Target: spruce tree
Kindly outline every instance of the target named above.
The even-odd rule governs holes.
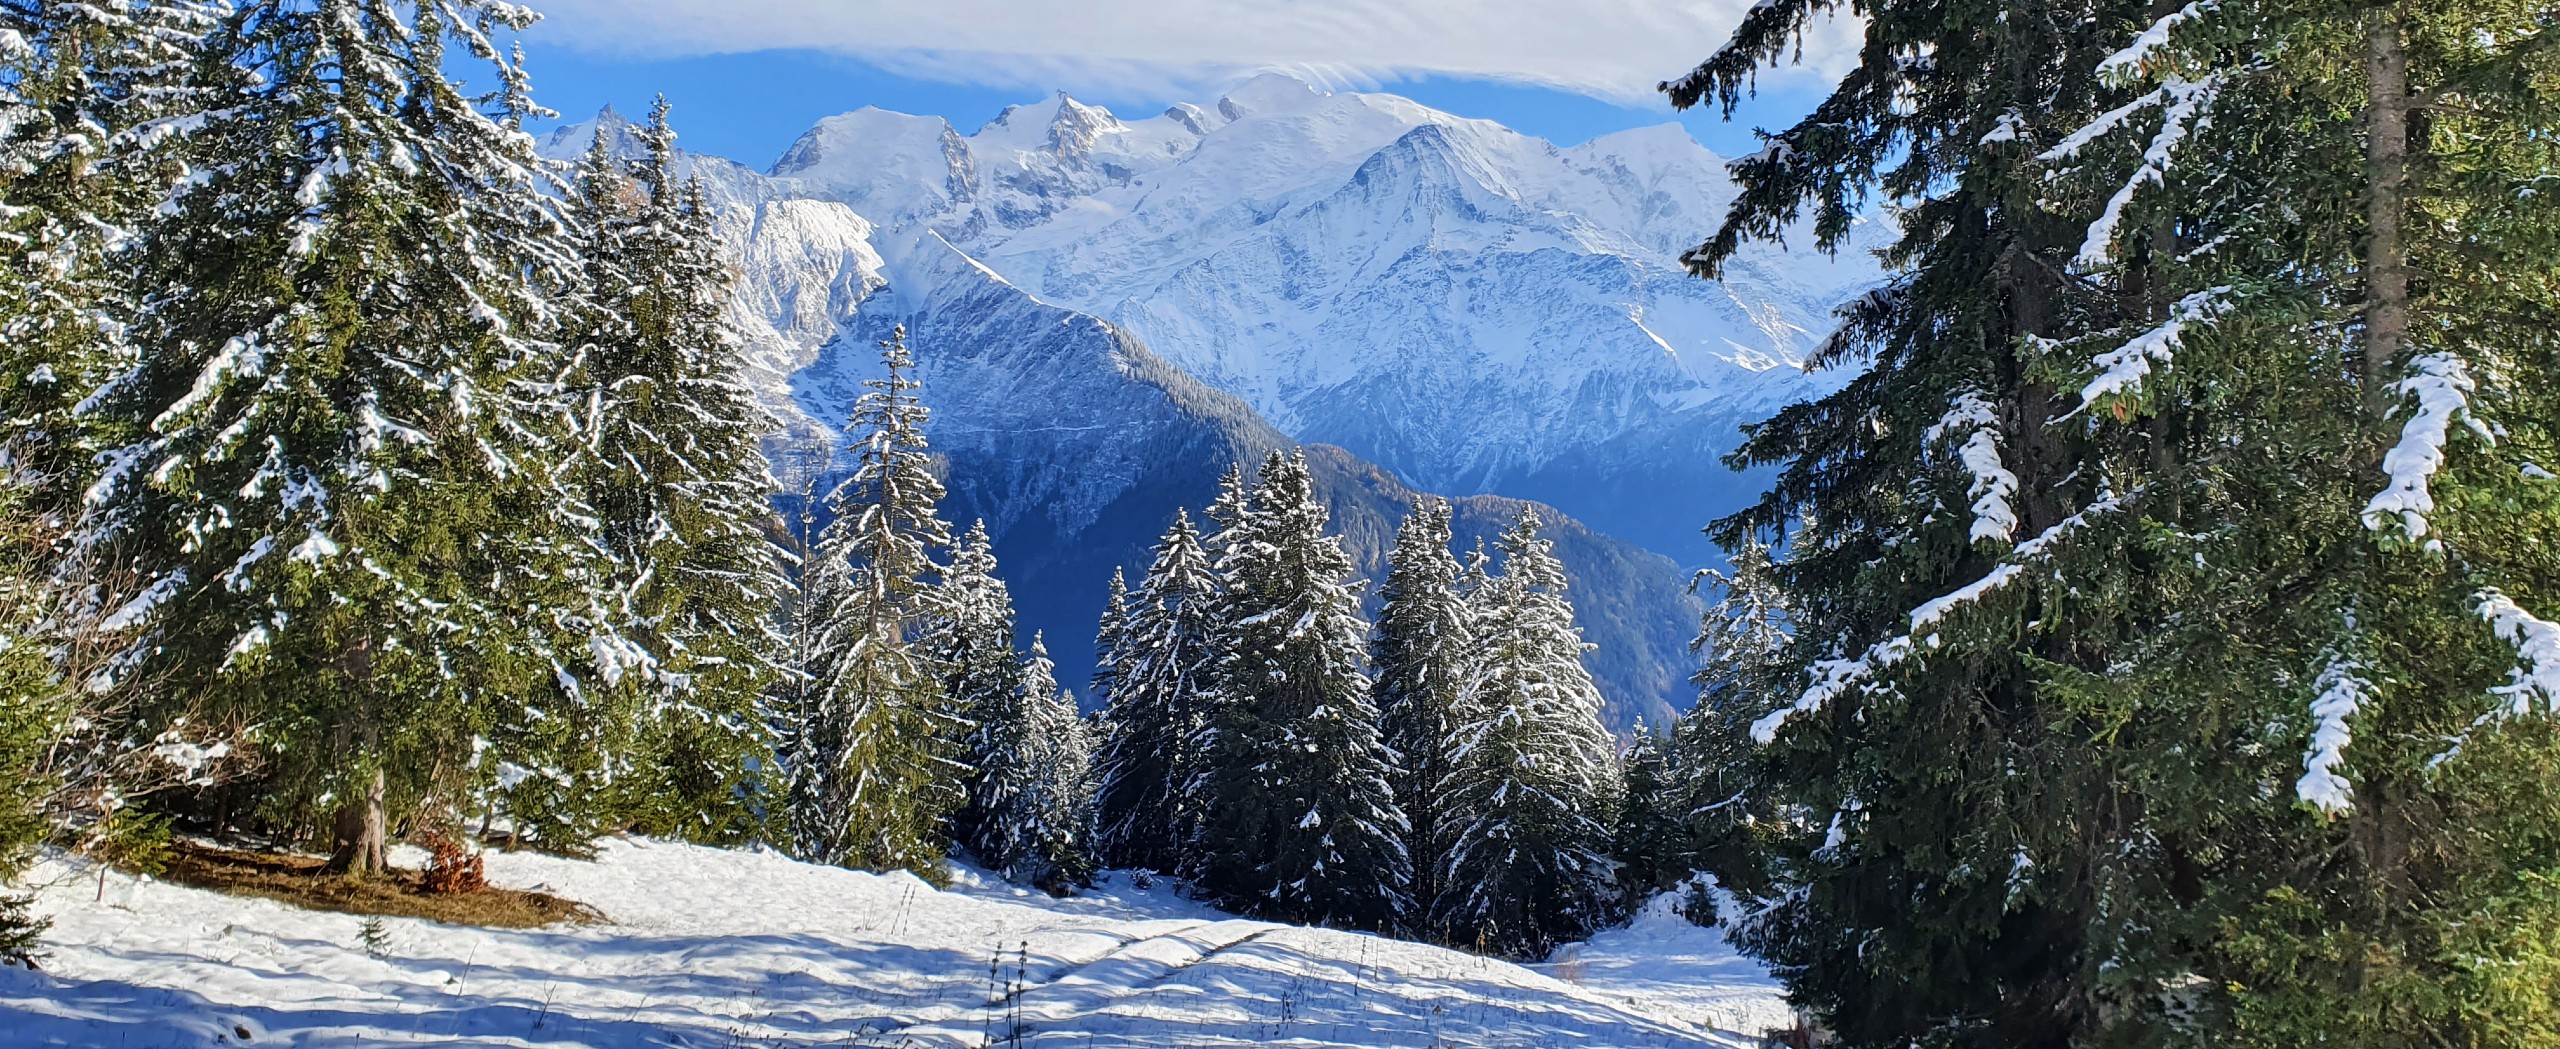
[[[1672,746],[1665,734],[1639,721],[1620,760],[1622,801],[1615,830],[1613,854],[1619,865],[1619,877],[1632,905],[1685,882],[1692,876],[1694,853],[1687,831],[1688,808],[1671,761]]]
[[[1451,553],[1450,507],[1444,500],[1426,499],[1415,506],[1404,521],[1390,556],[1371,656],[1384,739],[1396,756],[1395,795],[1410,824],[1404,841],[1413,864],[1415,912],[1423,917],[1437,913],[1441,870],[1452,829],[1439,789],[1455,763],[1457,703],[1466,680],[1473,643],[1466,601],[1457,590],[1464,570]]]
[[[1538,956],[1558,943],[1579,938],[1614,917],[1620,898],[1612,847],[1620,784],[1611,740],[1600,722],[1602,701],[1581,661],[1585,646],[1565,594],[1565,578],[1534,508],[1525,507],[1497,542],[1503,568],[1480,597],[1485,611],[1475,630],[1475,653],[1455,709],[1456,761],[1440,789],[1452,819],[1438,924],[1450,941],[1513,956]]]
[[[1096,701],[1107,707],[1117,682],[1121,661],[1118,650],[1127,623],[1129,595],[1123,567],[1115,567],[1108,585],[1105,607],[1097,623],[1095,646],[1095,670],[1089,681],[1089,691]]]
[[[1407,824],[1392,795],[1392,755],[1381,738],[1363,666],[1369,628],[1361,616],[1353,566],[1337,537],[1326,535],[1327,512],[1315,495],[1305,456],[1273,454],[1234,524],[1222,530],[1219,692],[1208,718],[1202,782],[1207,811],[1197,838],[1199,887],[1227,906],[1287,920],[1361,928],[1389,927],[1409,917],[1410,867],[1402,842]]]
[[[936,663],[915,645],[933,610],[933,548],[950,545],[949,530],[937,514],[944,487],[936,477],[923,430],[929,414],[917,395],[903,325],[882,343],[885,377],[868,381],[849,422],[857,447],[857,469],[827,497],[833,520],[822,535],[808,591],[823,598],[820,667],[808,702],[792,716],[791,813],[802,858],[867,869],[903,868],[938,879],[947,817],[965,801],[966,766],[957,761],[954,744],[964,727],[951,715]]]
[[[1762,837],[1766,828],[1785,826],[1787,821],[1762,788],[1763,752],[1751,737],[1752,726],[1771,712],[1776,696],[1789,693],[1797,680],[1789,656],[1791,615],[1778,573],[1781,566],[1768,544],[1747,536],[1729,558],[1730,571],[1707,569],[1695,581],[1717,595],[1692,646],[1700,653],[1702,666],[1694,679],[1700,690],[1698,702],[1663,739],[1669,766],[1664,808],[1678,821],[1687,863],[1714,875],[1722,886],[1746,892],[1764,889],[1770,883]],[[1798,542],[1814,541],[1800,532]]]
[[[1177,872],[1198,817],[1188,786],[1202,771],[1195,748],[1204,718],[1203,697],[1214,681],[1219,585],[1188,512],[1181,512],[1155,548],[1154,561],[1137,591],[1128,597],[1126,619],[1113,648],[1114,686],[1103,709],[1103,736],[1095,762],[1098,793],[1096,847],[1103,862],[1115,867]]]
[[[1751,735],[1771,746],[1749,785],[1756,804],[1815,814],[1771,840],[1763,916],[1742,934],[1850,1044],[2484,1044],[2552,1038],[2551,995],[2480,975],[2546,966],[2548,846],[2513,830],[2550,809],[2548,731],[2521,718],[2552,705],[2552,563],[2529,537],[2550,531],[2551,232],[2539,187],[2550,173],[2546,14],[2501,4],[2288,4],[1869,5],[1865,61],[1817,113],[1738,169],[1745,191],[1721,233],[1693,258],[1708,272],[1812,206],[1818,239],[1836,239],[1861,193],[1875,186],[1905,202],[1895,280],[1853,310],[1829,357],[1867,356],[1867,376],[1756,429],[1740,459],[1788,464],[1771,499],[1716,529],[1726,543],[1811,516],[1779,575],[1796,628],[1790,685]],[[1671,89],[1675,102],[1734,101],[1817,5],[1780,0],[1749,15],[1733,45]]]
[[[359,0],[243,3],[209,33],[208,94],[190,137],[196,169],[139,250],[136,278],[152,292],[130,334],[136,362],[98,395],[110,424],[136,436],[111,454],[92,495],[91,535],[147,580],[144,593],[109,621],[135,630],[135,671],[202,685],[214,716],[264,726],[268,816],[291,833],[327,825],[335,870],[379,872],[393,812],[454,800],[474,776],[475,741],[545,716],[546,682],[587,679],[593,667],[573,646],[593,635],[584,587],[597,574],[580,507],[561,473],[573,454],[556,393],[558,350],[547,327],[568,255],[546,168],[519,124],[532,110],[521,69],[489,37],[527,24],[522,8],[476,0],[427,4],[406,12]],[[466,60],[486,63],[498,90],[470,96],[446,72]]]
[[[132,350],[123,333],[137,318],[142,290],[132,279],[131,255],[154,221],[156,208],[184,174],[186,117],[206,103],[192,67],[219,9],[189,2],[11,0],[0,4],[0,327],[10,351],[0,374],[0,452],[16,473],[31,508],[50,513],[76,513],[79,495],[92,479],[91,458],[126,439],[103,414],[78,410],[100,384],[130,366]]]
[[[934,618],[919,647],[939,672],[941,689],[960,735],[958,755],[969,768],[966,804],[953,815],[953,838],[990,866],[1002,871],[1010,861],[1008,850],[993,844],[1008,829],[997,825],[1006,815],[995,808],[1021,789],[1021,756],[1008,754],[1024,728],[1023,703],[1048,699],[1044,695],[1025,700],[1022,664],[1014,646],[1016,616],[1007,586],[996,575],[998,565],[982,521],[959,540],[934,596]]]
[[[979,860],[1011,881],[1038,886],[1062,895],[1085,882],[1091,872],[1089,829],[1092,815],[1089,742],[1072,698],[1059,689],[1044,641],[1035,634],[1029,656],[1015,669],[1014,686],[1004,702],[985,711],[971,805],[980,814],[966,843]]]

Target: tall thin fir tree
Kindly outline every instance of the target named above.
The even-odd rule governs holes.
[[[1450,843],[1451,819],[1439,790],[1456,762],[1456,709],[1468,675],[1473,640],[1468,602],[1458,591],[1464,568],[1451,553],[1451,509],[1445,501],[1426,498],[1409,511],[1391,552],[1371,654],[1383,736],[1396,757],[1395,795],[1410,824],[1404,842],[1413,862],[1416,915],[1427,920],[1438,913],[1442,868]]]
[[[1661,740],[1669,768],[1662,784],[1664,815],[1676,822],[1682,863],[1710,872],[1721,885],[1747,892],[1765,891],[1773,874],[1763,866],[1770,853],[1761,840],[1766,828],[1785,826],[1786,819],[1763,787],[1764,753],[1751,737],[1751,727],[1769,714],[1797,679],[1790,657],[1792,615],[1778,574],[1782,566],[1769,543],[1746,536],[1729,558],[1729,570],[1709,569],[1699,572],[1692,586],[1716,596],[1691,647],[1700,654],[1701,668],[1693,680],[1700,689],[1698,702]],[[1798,531],[1798,542],[1819,542],[1811,531]]]
[[[1437,923],[1453,941],[1516,957],[1540,955],[1559,942],[1580,938],[1616,917],[1620,895],[1612,849],[1620,785],[1613,744],[1601,722],[1602,700],[1581,660],[1586,647],[1567,598],[1565,577],[1533,507],[1525,507],[1497,542],[1503,568],[1480,595],[1484,611],[1475,631],[1474,653],[1455,712],[1455,761],[1440,789],[1454,819],[1443,875],[1445,884]]]
[[[599,674],[578,717],[551,719],[535,727],[578,773],[566,779],[527,778],[509,793],[510,808],[580,823],[608,821],[655,833],[730,843],[755,837],[773,750],[760,698],[776,675],[785,643],[773,621],[788,582],[767,531],[775,514],[767,497],[777,486],[758,445],[770,422],[735,375],[738,347],[723,316],[730,277],[697,185],[681,181],[668,106],[661,100],[643,129],[601,125],[573,180],[573,230],[581,262],[571,318],[574,366],[568,377],[587,454],[579,465],[581,491],[593,509],[608,572],[597,584],[595,621],[629,646],[595,645]],[[635,160],[616,151],[627,131],[643,152]]]
[[[1204,697],[1214,684],[1220,588],[1198,533],[1185,510],[1157,543],[1153,562],[1137,591],[1129,596],[1125,624],[1113,649],[1115,686],[1103,710],[1104,734],[1095,760],[1098,785],[1096,848],[1105,862],[1115,867],[1173,873],[1179,870],[1198,818],[1188,785],[1203,772],[1196,746],[1204,723]]]
[[[980,812],[969,846],[981,861],[1010,880],[1064,895],[1087,881],[1092,870],[1089,831],[1091,820],[1090,744],[1072,698],[1058,687],[1044,639],[1035,634],[1029,654],[1017,668],[1010,700],[989,710],[979,737],[984,741],[971,804]]]
[[[1023,731],[1023,668],[1014,641],[1017,620],[1009,590],[999,577],[991,539],[981,520],[959,540],[934,596],[935,612],[919,646],[935,666],[959,737],[958,757],[968,766],[967,801],[952,817],[953,839],[994,868],[1004,869],[1012,858],[995,836],[1002,833],[996,809],[1018,788],[1020,767],[998,768],[1006,758],[998,753],[1019,744],[1011,734]]]
[[[1197,839],[1199,887],[1223,903],[1277,918],[1357,928],[1392,928],[1410,917],[1410,861],[1402,846],[1407,823],[1392,794],[1393,759],[1380,734],[1364,666],[1369,628],[1361,614],[1352,563],[1336,536],[1326,535],[1327,512],[1316,496],[1305,456],[1273,454],[1235,524],[1223,530],[1220,695],[1208,716],[1204,823]]]
[[[113,453],[92,492],[88,538],[143,575],[147,589],[109,622],[133,630],[133,670],[202,684],[216,716],[264,724],[270,826],[331,841],[333,870],[379,873],[394,815],[458,799],[477,776],[474,741],[543,715],[536,684],[589,669],[560,639],[587,637],[594,550],[577,524],[590,516],[559,476],[574,447],[556,391],[553,288],[574,256],[551,193],[559,188],[520,125],[534,110],[520,68],[491,35],[524,27],[532,16],[514,5],[458,0],[402,10],[358,0],[241,4],[208,35],[211,96],[190,137],[199,175],[174,196],[135,263],[152,294],[131,334],[137,360],[96,395],[102,410],[136,437]],[[498,91],[469,96],[446,72],[466,60],[486,64]]]
[[[1108,585],[1104,609],[1097,623],[1095,639],[1095,670],[1088,682],[1089,694],[1107,708],[1117,683],[1121,660],[1118,649],[1127,624],[1129,595],[1124,568],[1115,567]]]
[[[858,450],[856,470],[827,497],[834,518],[822,535],[811,590],[825,596],[818,684],[793,725],[792,811],[800,851],[807,860],[870,869],[907,869],[938,880],[949,815],[963,803],[967,767],[957,759],[955,742],[964,728],[951,715],[936,664],[915,645],[933,610],[934,549],[951,545],[949,529],[937,514],[944,487],[936,475],[923,430],[929,415],[918,395],[903,325],[881,344],[885,377],[868,381],[850,419]]]

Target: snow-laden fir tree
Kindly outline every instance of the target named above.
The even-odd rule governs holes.
[[[458,0],[409,7],[359,0],[241,3],[209,34],[208,95],[188,139],[194,169],[133,260],[148,297],[130,334],[136,363],[97,394],[101,412],[136,436],[111,454],[92,493],[91,537],[146,580],[143,592],[108,622],[133,629],[135,672],[198,686],[216,716],[262,725],[269,825],[294,836],[322,830],[339,871],[378,872],[394,815],[456,798],[476,775],[474,740],[544,716],[545,683],[588,676],[589,585],[600,574],[581,508],[562,476],[577,454],[558,393],[557,307],[544,294],[564,281],[572,255],[550,192],[557,187],[519,122],[532,113],[522,72],[491,36],[523,27],[531,15],[512,4]],[[469,95],[448,72],[470,64],[490,71],[494,94]],[[195,700],[192,689],[161,691],[146,717]]]
[[[1092,871],[1089,833],[1092,815],[1091,744],[1072,697],[1060,690],[1044,641],[1036,633],[1028,657],[1015,668],[1013,688],[1003,701],[985,708],[970,805],[978,814],[966,843],[978,860],[1009,880],[1063,894],[1084,883]]]
[[[0,962],[29,963],[38,936],[48,924],[27,911],[30,898],[12,892],[48,831],[41,803],[50,785],[43,774],[45,752],[66,734],[66,690],[45,643],[46,612],[57,604],[45,593],[52,582],[52,551],[29,498],[29,487],[15,482],[16,472],[0,465]]]
[[[1619,761],[1622,787],[1612,854],[1619,864],[1619,880],[1633,905],[1654,894],[1680,885],[1691,878],[1694,849],[1687,833],[1689,805],[1679,788],[1671,757],[1672,746],[1665,733],[1639,720]]]
[[[1449,815],[1439,791],[1454,763],[1456,705],[1466,682],[1473,646],[1467,602],[1458,589],[1464,569],[1451,553],[1451,509],[1445,501],[1426,498],[1409,511],[1391,552],[1371,656],[1383,736],[1398,760],[1394,779],[1398,803],[1410,823],[1404,840],[1413,864],[1416,916],[1436,915],[1442,863],[1449,845]]]
[[[181,132],[204,98],[191,76],[199,42],[220,10],[216,6],[184,2],[10,0],[0,4],[0,338],[9,348],[0,372],[0,450],[30,488],[24,497],[46,512],[73,514],[97,453],[124,440],[99,413],[75,411],[105,379],[131,365],[123,330],[136,319],[140,296],[129,260],[183,169]]]
[[[1326,534],[1327,512],[1316,496],[1304,454],[1273,454],[1233,524],[1221,530],[1218,691],[1204,733],[1203,824],[1195,839],[1197,886],[1224,905],[1286,920],[1360,928],[1392,927],[1409,916],[1410,865],[1402,841],[1407,824],[1392,795],[1393,756],[1382,741],[1364,667],[1369,628],[1362,616],[1352,562],[1337,537]]]
[[[1127,623],[1129,595],[1124,568],[1116,567],[1108,584],[1105,607],[1097,623],[1095,642],[1095,669],[1088,683],[1090,694],[1107,707],[1116,684],[1120,660],[1116,652]]]
[[[569,387],[585,451],[579,483],[610,565],[595,591],[597,625],[633,647],[601,649],[600,674],[572,715],[529,726],[566,776],[526,777],[505,794],[520,833],[548,829],[580,842],[606,821],[663,835],[732,843],[754,836],[772,750],[761,701],[785,644],[772,624],[787,583],[766,527],[774,515],[766,496],[776,487],[759,447],[767,419],[735,375],[738,347],[722,316],[730,275],[697,186],[683,181],[663,99],[634,137],[645,152],[635,161],[615,152],[624,127],[601,125],[572,182],[573,243],[580,258],[566,338],[575,361]]]
[[[1662,788],[1664,813],[1678,821],[1683,863],[1712,873],[1726,887],[1755,891],[1769,884],[1760,834],[1785,822],[1755,778],[1763,772],[1762,749],[1751,739],[1751,727],[1765,717],[1796,681],[1789,660],[1790,616],[1774,550],[1755,536],[1745,536],[1729,558],[1729,570],[1709,569],[1700,572],[1693,584],[1716,595],[1692,646],[1701,655],[1698,702],[1661,740],[1670,767]],[[1810,532],[1798,532],[1798,542],[1818,542]]]
[[[1017,620],[1009,590],[1000,577],[990,538],[981,520],[960,539],[933,595],[934,612],[918,647],[936,669],[959,742],[958,757],[967,767],[967,802],[952,815],[952,838],[991,866],[1002,869],[1005,863],[989,855],[1003,829],[992,822],[998,815],[992,807],[1020,785],[1002,778],[1022,775],[1018,759],[1010,769],[991,769],[989,762],[1007,760],[998,753],[1016,744],[1010,734],[1023,730],[1023,668],[1014,640]]]
[[[1816,113],[1743,166],[1737,209],[1695,261],[1707,272],[1811,206],[1819,237],[1836,237],[1871,187],[1903,203],[1897,278],[1857,307],[1825,358],[1867,355],[1866,375],[1755,430],[1740,459],[1788,465],[1768,502],[1716,529],[1726,543],[1809,513],[1817,541],[1792,543],[1782,578],[1796,632],[1793,681],[1752,735],[1771,745],[1754,800],[1810,815],[1775,836],[1745,943],[1788,971],[1791,989],[1850,1044],[2528,1044],[2560,1036],[2549,992],[2481,974],[2548,971],[2550,839],[2511,832],[2553,810],[2549,730],[2530,717],[2560,697],[2550,533],[2553,389],[2550,14],[2541,4],[2037,3],[1988,9],[1868,4],[1864,62]],[[1776,0],[1747,17],[1733,44],[1671,90],[1675,101],[1734,100],[1821,4]]]
[[[1440,787],[1450,824],[1440,909],[1433,922],[1452,942],[1513,956],[1537,956],[1558,943],[1580,938],[1615,917],[1621,895],[1611,852],[1620,785],[1613,743],[1601,722],[1602,700],[1581,660],[1586,647],[1566,595],[1566,579],[1534,508],[1525,507],[1496,543],[1502,570],[1476,596],[1473,653],[1454,713],[1453,763]]]
[[[937,509],[944,492],[925,441],[928,410],[919,399],[903,325],[881,344],[885,377],[869,380],[848,424],[856,445],[857,469],[827,497],[833,518],[821,538],[808,589],[828,602],[813,612],[821,617],[821,655],[808,701],[792,714],[791,811],[798,849],[805,860],[877,870],[902,868],[939,878],[948,816],[964,802],[967,767],[957,760],[955,743],[964,727],[951,715],[936,663],[916,645],[934,610],[935,549],[952,541]]]
[[[1156,546],[1153,562],[1137,590],[1127,596],[1125,621],[1112,650],[1113,688],[1102,710],[1103,733],[1094,765],[1098,785],[1096,847],[1103,862],[1118,868],[1177,872],[1198,817],[1188,786],[1203,771],[1194,749],[1203,725],[1204,697],[1212,686],[1217,658],[1219,584],[1188,512],[1181,512]]]

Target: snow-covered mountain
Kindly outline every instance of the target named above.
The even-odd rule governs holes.
[[[967,136],[942,119],[865,109],[820,121],[770,171],[778,194],[841,202],[878,225],[883,244],[936,236],[1031,296],[1112,322],[1208,385],[1238,396],[1292,439],[1340,445],[1427,490],[1536,498],[1688,562],[1710,556],[1695,530],[1749,487],[1716,461],[1738,438],[1737,428],[1831,381],[1794,367],[1826,327],[1830,308],[1878,276],[1868,256],[1755,251],[1716,284],[1688,277],[1677,257],[1711,230],[1735,192],[1721,160],[1673,124],[1625,132],[1567,148],[1385,94],[1323,93],[1287,76],[1263,75],[1218,100],[1131,122],[1066,97],[1011,109]]]
[[[1705,560],[1696,527],[1738,503],[1746,486],[1715,461],[1738,425],[1806,392],[1812,380],[1791,365],[1832,301],[1872,275],[1857,263],[1755,258],[1722,286],[1680,273],[1676,255],[1712,225],[1732,191],[1719,161],[1674,126],[1629,132],[1569,150],[1387,95],[1322,94],[1293,79],[1264,76],[1218,101],[1131,123],[1067,98],[1011,110],[967,137],[942,120],[866,109],[821,121],[767,175],[721,157],[691,156],[742,268],[735,308],[750,378],[787,429],[778,458],[789,477],[828,475],[839,423],[876,365],[875,342],[905,324],[934,415],[930,439],[949,460],[954,519],[986,519],[1029,628],[1044,628],[1069,682],[1090,668],[1089,634],[1113,566],[1138,567],[1175,507],[1205,505],[1223,468],[1293,443],[1340,445],[1316,457],[1320,486],[1363,569],[1375,574],[1414,490],[1536,498],[1566,512],[1554,529],[1616,724],[1683,706],[1697,606],[1674,559]],[[573,159],[601,125],[636,153],[627,123],[612,114],[555,133],[545,152]],[[1518,504],[1492,496],[1460,503],[1461,543],[1496,530]]]

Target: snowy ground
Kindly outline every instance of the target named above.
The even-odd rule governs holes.
[[[617,840],[594,863],[492,853],[492,882],[552,892],[599,907],[607,923],[509,932],[386,918],[387,944],[370,954],[361,945],[361,918],[111,876],[103,904],[78,869],[51,863],[41,905],[56,918],[45,974],[0,966],[0,1034],[8,1046],[124,1047],[434,1045],[634,1047],[1111,1047],[1288,1046],[1670,1047],[1750,1045],[1730,1030],[1774,1024],[1784,1013],[1767,976],[1661,906],[1544,966],[1523,967],[1384,938],[1236,920],[1170,894],[1114,881],[1088,896],[1058,901],[966,874],[947,892],[907,875],[881,876],[801,865],[776,856]]]

